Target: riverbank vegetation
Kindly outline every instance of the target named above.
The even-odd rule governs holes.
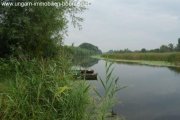
[[[166,52],[164,53],[171,52],[180,52],[180,39],[179,37],[177,45],[175,45],[171,43],[167,45],[161,45],[159,48],[147,50],[146,48],[142,48],[141,50],[137,50],[133,51],[127,48],[123,50],[110,50],[107,52],[108,54],[115,53],[148,53],[146,52],[153,53],[162,53]]]
[[[102,54],[102,51],[96,46],[92,44],[88,43],[83,43],[78,46],[73,46],[75,45],[69,46],[65,46],[66,50],[69,51],[70,54],[71,52],[72,56],[79,57],[85,57],[95,55]]]
[[[180,47],[180,40],[179,38],[177,46],[175,47],[174,48],[172,44],[169,44],[169,46],[162,45],[159,49],[147,50],[144,47],[143,49],[138,51],[139,50],[134,51],[128,50],[130,49],[112,51],[112,50],[106,53],[101,56],[102,58],[109,59],[117,61],[122,62],[136,63],[149,65],[162,66],[168,66],[179,67],[180,65],[180,51],[179,53]]]
[[[5,81],[5,80],[9,82],[9,84],[6,84],[5,89],[1,90],[0,98],[0,118],[3,120],[9,120],[13,118],[15,120],[24,119],[31,119],[35,120],[36,119],[40,120],[49,119],[59,119],[59,118],[68,120],[71,119],[77,120],[82,119],[86,119],[86,113],[87,107],[89,103],[88,84],[81,82],[74,82],[71,76],[69,69],[66,62],[62,59],[44,60],[45,59],[39,60],[35,59],[29,60],[25,60],[9,59],[11,60],[1,61],[1,81]]]
[[[97,112],[98,114],[96,119],[103,120],[105,120],[107,116],[112,116],[113,114],[113,106],[114,106],[119,102],[116,99],[116,93],[120,90],[126,87],[127,86],[120,86],[119,83],[119,77],[116,77],[112,75],[113,73],[114,68],[112,67],[113,63],[112,62],[110,63],[106,62],[105,67],[106,67],[105,74],[105,80],[103,80],[100,76],[99,78],[99,82],[101,83],[103,90],[103,94],[99,92],[95,89],[95,91],[99,98],[98,100],[98,104],[97,105],[99,109],[97,109]],[[124,120],[124,118],[121,118],[121,120]]]
[[[109,54],[105,54],[101,56],[103,57],[112,59],[127,60],[137,60],[152,61],[163,61],[176,64],[179,65],[180,63],[180,53],[178,52],[175,52],[171,53],[123,53],[119,54],[121,53],[117,54],[119,53]]]
[[[55,120],[59,119],[66,120],[93,120],[102,113],[97,114],[92,111],[97,111],[102,108],[97,106],[94,101],[94,96],[91,96],[90,92],[92,92],[90,85],[84,80],[75,81],[71,72],[72,62],[72,55],[83,54],[90,55],[95,54],[95,50],[92,54],[90,49],[84,48],[82,44],[80,48],[70,48],[63,46],[63,38],[66,33],[69,20],[75,25],[78,25],[83,19],[78,17],[76,13],[83,12],[86,8],[83,6],[74,6],[52,7],[2,7],[1,5],[0,10],[2,11],[0,14],[0,76],[0,120],[20,120],[18,119],[26,120]],[[60,2],[68,2],[63,0],[57,0]],[[69,2],[73,2],[73,0],[69,0]],[[106,119],[106,116],[102,117]],[[71,16],[68,18],[67,15]]]

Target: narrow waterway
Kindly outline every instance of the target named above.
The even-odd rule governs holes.
[[[115,112],[119,115],[123,115],[126,119],[127,120],[180,120],[180,72],[177,70],[173,68],[161,67],[155,67],[142,65],[132,64],[119,63],[115,63],[113,66],[115,69],[113,74],[119,77],[120,79],[119,84],[123,86],[128,86],[128,87],[118,92],[118,99],[121,103],[117,105],[114,109]],[[105,62],[104,60],[100,60],[96,62],[95,61],[93,66],[90,67],[93,69],[103,78],[105,77]],[[90,81],[91,84],[99,90],[102,91],[102,88],[98,81]]]

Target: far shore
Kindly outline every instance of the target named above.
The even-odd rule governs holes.
[[[99,55],[97,56],[92,56],[93,58],[105,60],[117,62],[126,63],[138,64],[145,65],[153,66],[162,67],[176,67],[180,68],[180,65],[177,65],[173,63],[164,61],[154,61],[140,60],[132,60],[118,59],[106,58]]]

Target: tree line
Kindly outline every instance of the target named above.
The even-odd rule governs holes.
[[[176,45],[174,45],[171,43],[167,45],[161,45],[159,48],[148,50],[145,48],[140,49],[142,50],[138,50],[132,51],[128,49],[129,48],[122,50],[110,50],[106,53],[124,53],[139,52],[143,52],[141,53],[150,52],[180,52],[180,37],[178,40],[178,44]]]

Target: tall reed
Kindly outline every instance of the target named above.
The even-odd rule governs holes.
[[[16,59],[11,59],[7,64],[8,66],[6,70],[8,75],[13,77],[6,77],[10,79],[11,83],[6,91],[1,91],[0,96],[1,96],[0,103],[0,119],[5,120],[11,120],[13,117],[13,120],[54,120],[58,119],[63,120],[84,120],[86,116],[86,109],[89,103],[89,97],[88,90],[89,86],[85,83],[81,82],[76,82],[72,81],[71,75],[69,74],[68,67],[66,69],[65,63],[63,64],[63,60],[35,60],[37,59],[25,61],[26,60],[20,61]]]
[[[116,100],[116,95],[118,91],[126,87],[124,86],[120,86],[119,81],[119,77],[115,77],[113,74],[114,68],[112,67],[113,63],[109,63],[107,61],[105,66],[106,68],[105,76],[106,75],[105,79],[102,79],[99,75],[99,80],[101,84],[104,91],[104,93],[101,93],[99,92],[95,89],[94,89],[99,98],[97,102],[98,102],[97,109],[98,107],[97,112],[98,114],[96,119],[100,120],[104,120],[107,119],[108,116],[111,116],[113,107],[118,103],[117,98]],[[121,120],[122,120],[122,118],[118,118]]]

